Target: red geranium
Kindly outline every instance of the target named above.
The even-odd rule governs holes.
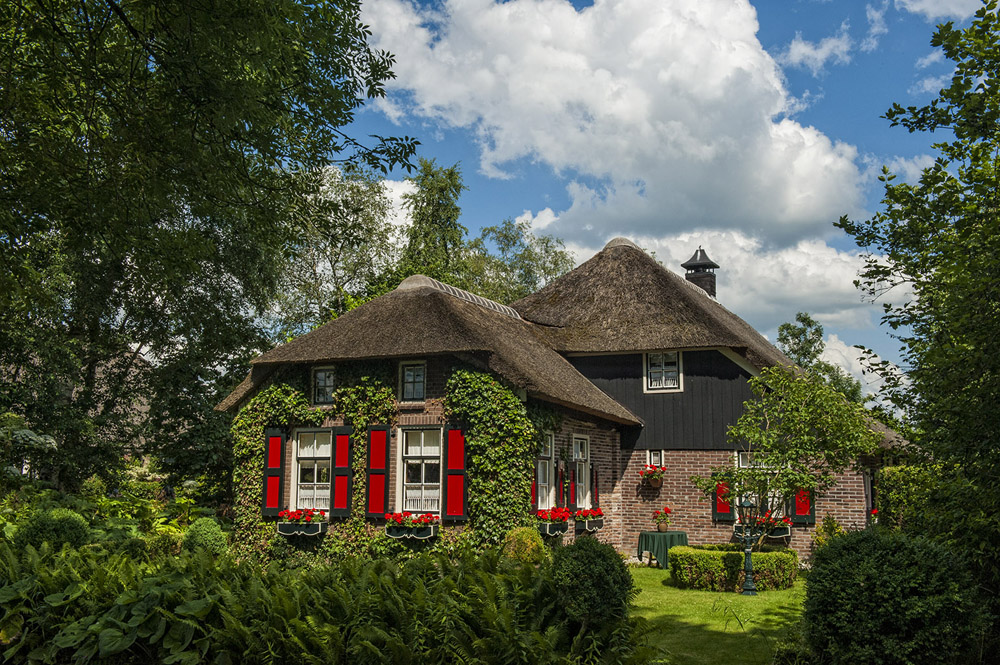
[[[287,510],[279,511],[279,518],[287,522],[311,523],[315,521],[323,521],[326,516],[326,511],[317,509],[307,509]]]
[[[658,510],[653,513],[653,519],[654,523],[664,523],[669,524],[672,511],[669,507],[665,506],[662,509]]]
[[[603,511],[599,508],[595,508],[593,509],[583,509],[576,512],[574,516],[576,521],[588,521],[594,519],[600,519],[604,517]]]
[[[434,525],[439,523],[440,516],[429,513],[414,516],[411,512],[405,511],[398,513],[386,513],[384,517],[387,522],[400,526],[413,528]]]
[[[563,523],[568,521],[572,514],[565,507],[557,507],[550,510],[541,510],[537,511],[536,516],[540,521],[548,523]]]
[[[650,464],[646,464],[644,468],[639,471],[641,481],[656,478],[661,478],[667,470],[667,466],[658,466]]]

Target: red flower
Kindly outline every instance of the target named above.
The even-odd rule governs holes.
[[[872,509],[870,514],[874,517],[877,517],[878,514],[878,510],[876,509]]]

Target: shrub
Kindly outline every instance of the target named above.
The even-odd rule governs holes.
[[[908,527],[912,530],[919,529],[923,526],[923,515],[935,486],[942,474],[942,465],[900,465],[879,469],[877,479],[878,484],[877,505],[880,524]]]
[[[630,601],[635,594],[632,578],[618,553],[610,545],[602,544],[595,537],[578,537],[571,545],[556,550],[553,565],[553,579],[557,589],[558,599],[571,619],[592,624],[608,623],[624,618]]]
[[[811,548],[814,553],[828,544],[834,538],[845,534],[846,532],[833,515],[827,512],[816,530],[812,538]]]
[[[502,553],[505,558],[514,560],[524,564],[533,565],[538,565],[547,559],[548,551],[537,528],[529,527],[519,527],[509,531],[505,537],[502,548]]]
[[[49,542],[54,549],[58,549],[64,544],[68,544],[72,547],[77,548],[87,543],[90,538],[90,529],[86,519],[74,511],[64,508],[56,508],[34,513],[19,525],[13,540],[13,544],[16,549],[21,549],[28,545],[39,548],[43,542]]]
[[[669,558],[670,572],[674,581],[681,587],[715,591],[735,591],[741,589],[744,581],[744,554],[738,545],[721,545],[723,546],[675,547],[670,549]],[[758,591],[764,591],[790,588],[794,584],[798,570],[798,558],[793,550],[765,547],[763,551],[753,553],[752,558],[755,585]]]
[[[808,580],[803,617],[806,639],[815,653],[822,654],[835,664],[871,663],[922,665],[955,662],[973,638],[981,617],[976,603],[972,578],[954,552],[932,541],[885,529],[870,529],[851,533],[835,539],[816,553]]]
[[[150,558],[157,559],[176,555],[180,553],[183,545],[183,535],[177,531],[173,530],[162,530],[145,536],[148,551]]]
[[[211,518],[202,517],[194,521],[184,534],[183,541],[184,548],[190,551],[194,551],[198,549],[204,549],[216,555],[222,554],[227,548],[227,540],[219,525]]]

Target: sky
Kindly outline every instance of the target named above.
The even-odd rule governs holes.
[[[856,343],[898,363],[898,344],[879,323],[881,305],[864,302],[853,282],[862,263],[860,249],[833,224],[843,215],[865,220],[878,210],[882,189],[877,177],[885,164],[902,179],[914,181],[933,158],[932,135],[910,134],[880,118],[894,101],[906,106],[927,104],[950,78],[952,66],[930,43],[935,24],[950,20],[966,26],[980,0],[593,0],[445,0],[436,2],[365,0],[362,18],[372,29],[372,45],[395,54],[394,78],[384,99],[368,104],[352,130],[356,134],[409,135],[422,141],[417,154],[447,166],[459,163],[467,190],[461,198],[462,222],[472,234],[508,218],[529,220],[536,232],[559,236],[579,263],[589,258],[614,236],[627,236],[676,272],[700,245],[718,264],[718,300],[774,342],[779,325],[805,310],[826,327],[827,357],[861,377]],[[390,174],[389,189],[397,199],[408,186],[403,171]],[[889,293],[889,303],[905,299],[906,293]],[[867,376],[866,390],[877,390],[877,382]]]

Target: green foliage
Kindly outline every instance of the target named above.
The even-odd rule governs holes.
[[[524,405],[513,392],[490,374],[468,370],[458,369],[448,379],[444,404],[447,417],[453,422],[462,424],[466,438],[468,474],[468,506],[474,541],[478,544],[497,546],[512,527],[529,526],[530,486],[539,435],[529,419]]]
[[[930,504],[943,472],[943,465],[926,463],[921,465],[909,464],[882,467],[878,470],[876,504],[880,525],[922,530],[926,523],[925,512],[935,509]]]
[[[505,558],[529,565],[539,565],[548,558],[549,553],[537,527],[518,527],[509,531],[505,537],[501,549],[502,554]]]
[[[907,376],[905,381],[887,365],[880,365],[895,403],[913,420],[916,431],[913,442],[942,468],[937,474],[939,483],[925,509],[923,528],[943,541],[957,544],[967,555],[990,599],[1000,598],[1000,523],[994,518],[1000,508],[1000,416],[1000,356],[994,352],[1000,304],[997,293],[1000,270],[1000,218],[996,213],[1000,191],[1000,90],[1000,19],[995,1],[986,2],[969,25],[962,29],[949,22],[939,25],[931,41],[954,66],[950,81],[930,104],[921,107],[893,105],[884,117],[911,132],[931,132],[937,140],[935,162],[923,171],[918,182],[901,182],[883,168],[883,208],[867,221],[840,220],[839,224],[868,252],[859,283],[865,295],[884,302],[883,322],[897,332]]]
[[[811,546],[813,553],[829,544],[832,539],[844,535],[846,532],[833,515],[828,512],[824,516],[820,524],[816,529],[812,537],[812,542]]]
[[[713,591],[737,591],[741,589],[745,579],[744,568],[744,552],[736,545],[724,547],[674,547],[670,549],[669,564],[671,576],[675,583],[682,587]],[[759,591],[766,591],[791,588],[797,576],[798,560],[794,551],[783,548],[769,548],[765,546],[762,551],[752,554],[754,583]]]
[[[806,370],[831,387],[839,391],[851,402],[862,405],[865,401],[860,381],[848,374],[843,368],[820,359],[825,347],[823,336],[824,328],[807,313],[800,312],[795,315],[797,325],[789,322],[779,325],[777,339],[778,347],[794,362],[801,368]]]
[[[73,548],[82,546],[90,540],[90,529],[86,519],[77,513],[67,508],[55,508],[33,514],[19,525],[13,540],[13,546],[17,549],[21,549],[29,545],[39,549],[43,543],[48,543],[56,549],[67,543]]]
[[[225,552],[227,548],[227,538],[216,521],[210,518],[203,517],[194,521],[184,534],[183,541],[184,548],[191,551],[203,549],[215,555],[219,555]]]
[[[552,574],[558,600],[570,618],[585,625],[598,625],[622,620],[626,616],[629,605],[636,594],[632,578],[621,557],[612,546],[601,543],[592,537],[578,537],[571,545],[559,548],[555,551]]]
[[[276,565],[260,570],[200,552],[150,564],[98,552],[30,552],[22,558],[0,544],[0,598],[5,612],[0,625],[6,660],[48,663],[117,658],[122,662],[357,663],[480,663],[484,665],[587,662],[643,663],[651,657],[638,622],[621,620],[592,628],[573,626],[557,601],[550,568],[544,567],[500,565],[495,555],[455,559],[421,556],[399,565],[384,561],[341,560],[334,565],[287,570]]]
[[[816,553],[807,583],[807,595],[804,608],[805,635],[814,652],[835,664],[872,663],[919,665],[962,662],[964,656],[972,656],[977,633],[983,627],[974,584],[962,560],[953,550],[928,540],[885,529],[869,529],[850,533],[835,539]]]
[[[49,457],[59,454],[53,436],[37,434],[26,427],[24,419],[12,412],[0,413],[0,488],[13,488],[20,484],[22,471],[26,466],[31,469],[35,469],[44,464]]]
[[[782,515],[799,490],[808,490],[817,498],[835,484],[838,475],[859,462],[861,457],[875,452],[880,436],[870,428],[870,418],[861,406],[847,401],[840,392],[806,374],[787,367],[774,366],[765,369],[748,383],[756,398],[744,403],[744,413],[728,432],[729,441],[738,449],[749,453],[756,465],[740,469],[732,464],[712,468],[710,477],[691,476],[691,480],[706,494],[714,492],[718,482],[727,482],[732,496],[750,499],[759,514],[770,508],[774,517]],[[748,515],[748,523],[755,523],[756,515]]]

